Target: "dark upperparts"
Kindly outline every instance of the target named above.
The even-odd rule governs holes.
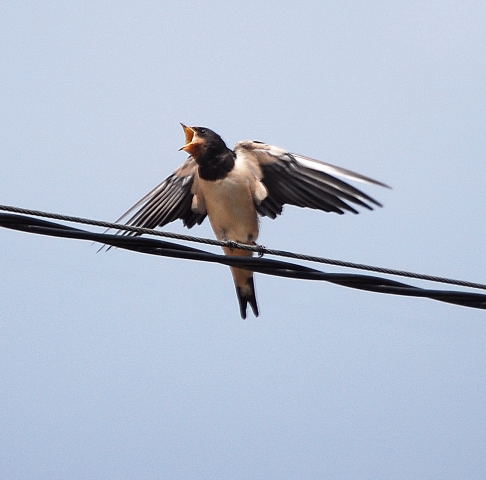
[[[199,166],[199,174],[202,179],[212,181],[223,179],[233,169],[235,162],[235,153],[227,147],[225,143],[218,134],[206,127],[189,127],[182,125],[184,129],[187,143],[181,148],[191,154]]]

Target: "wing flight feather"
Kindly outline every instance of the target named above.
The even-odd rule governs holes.
[[[374,206],[382,206],[378,201],[355,187],[335,176],[339,176],[356,181],[377,185],[389,188],[386,184],[352,171],[324,162],[301,155],[288,152],[281,148],[254,141],[243,141],[236,144],[235,149],[236,155],[242,157],[254,165],[254,170],[259,173],[259,179],[268,191],[267,197],[255,206],[261,215],[273,218],[282,213],[283,204],[289,204],[342,214],[346,212],[359,213],[352,204],[372,210]]]

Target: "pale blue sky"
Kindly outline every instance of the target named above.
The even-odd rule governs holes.
[[[326,284],[256,276],[261,318],[241,321],[229,272],[224,267],[145,256],[122,251],[100,254],[87,242],[45,238],[0,229],[1,312],[0,478],[10,479],[337,479],[484,479],[486,474],[486,313],[436,302],[361,292]],[[341,216],[289,207],[277,221],[262,219],[261,244],[271,247],[485,282],[486,148],[486,6],[474,1],[320,2],[209,2],[5,1],[0,4],[1,104],[0,142],[2,166],[0,203],[111,221],[183,162],[181,122],[212,127],[231,145],[239,139],[257,139],[347,167],[391,184],[395,189],[366,188],[386,206],[378,211]],[[190,230],[195,235],[212,236],[208,224]],[[178,222],[165,229],[186,233]]]

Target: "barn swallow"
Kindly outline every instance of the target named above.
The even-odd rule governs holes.
[[[336,176],[389,188],[386,184],[343,168],[257,141],[239,141],[232,151],[217,133],[205,127],[188,126],[181,124],[185,134],[185,143],[180,149],[190,154],[184,164],[140,200],[117,220],[122,221],[135,211],[127,220],[128,225],[149,228],[156,228],[180,218],[188,229],[202,223],[207,215],[217,239],[221,241],[233,241],[245,244],[255,244],[259,231],[258,215],[275,218],[282,213],[283,205],[288,204],[342,214],[346,212],[359,213],[354,206],[363,207],[372,210],[374,206],[382,206],[379,202]],[[246,317],[248,303],[256,317],[259,313],[252,271],[231,267],[242,319]],[[225,254],[252,257],[252,251],[223,247]]]

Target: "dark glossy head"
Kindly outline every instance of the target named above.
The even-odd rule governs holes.
[[[209,153],[214,154],[227,150],[227,147],[225,143],[217,133],[206,127],[188,126],[181,124],[184,130],[186,143],[181,149],[192,155],[196,158],[201,157]]]

